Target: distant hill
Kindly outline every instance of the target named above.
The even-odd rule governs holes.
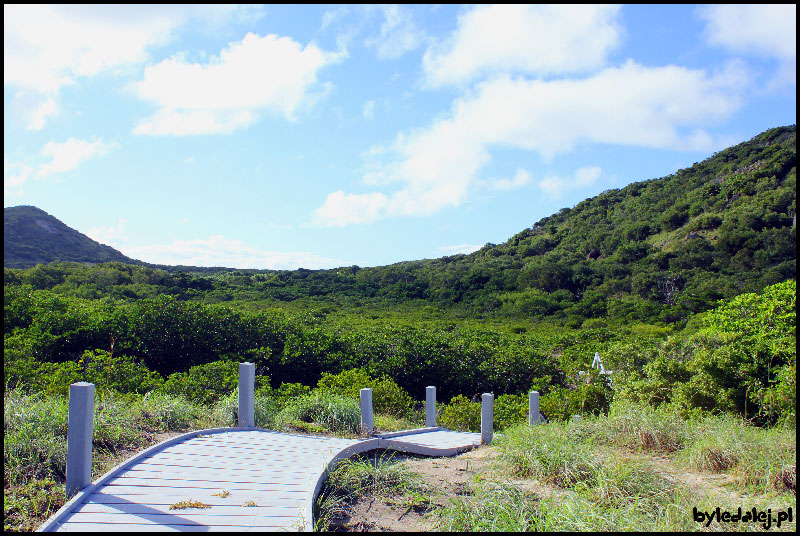
[[[288,302],[300,299],[325,304],[426,304],[456,308],[472,316],[488,313],[529,318],[559,317],[572,325],[603,316],[622,319],[672,322],[715,307],[718,301],[796,278],[796,126],[774,128],[669,176],[632,183],[621,189],[611,189],[539,221],[500,244],[487,244],[475,253],[365,268],[355,266],[324,270],[243,270],[150,265],[129,259],[109,247],[98,244],[32,206],[6,209],[5,267],[23,267],[57,259],[96,263],[111,260],[138,264],[139,272],[150,270],[157,292],[184,292],[186,298],[211,302],[272,300]],[[78,267],[50,268],[53,286],[62,282]],[[18,221],[9,222],[12,211],[19,211]],[[167,279],[158,270],[173,272]],[[97,267],[85,270],[113,269]]]
[[[100,263],[114,261],[132,264],[142,264],[141,262],[130,258],[113,248],[99,243],[71,228],[39,208],[31,206],[4,207],[4,266],[11,268],[24,268],[56,261],[68,261],[88,263]]]

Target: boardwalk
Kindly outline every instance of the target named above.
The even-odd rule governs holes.
[[[287,434],[252,428],[230,428],[198,431],[169,440],[148,449],[114,469],[81,491],[42,526],[38,531],[136,531],[312,531],[314,501],[328,471],[340,460],[368,450],[383,449],[433,456],[449,456],[480,445],[480,434],[460,433],[433,427],[416,430],[383,434],[369,439],[345,439]],[[209,507],[174,509],[169,507],[183,501],[198,501]]]

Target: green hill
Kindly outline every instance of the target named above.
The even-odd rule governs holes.
[[[576,327],[586,320],[606,316],[622,320],[673,322],[715,306],[719,299],[759,291],[765,286],[796,278],[796,126],[775,128],[669,176],[630,184],[624,188],[607,191],[539,221],[501,244],[488,244],[472,254],[413,261],[372,268],[348,267],[326,270],[300,270],[289,271],[151,266],[173,272],[167,279],[162,272],[146,278],[167,292],[203,302],[291,302],[299,299],[308,304],[344,306],[377,305],[434,305],[473,317],[487,314],[530,318],[555,318]],[[101,262],[100,253],[82,253],[34,220],[23,227],[41,243],[9,239],[9,211],[23,209],[32,214],[45,214],[32,206],[6,210],[6,243],[38,252],[50,246],[49,254],[15,255],[17,267],[56,259]],[[63,278],[50,272],[47,279],[60,285],[76,267],[63,267]],[[95,249],[120,254],[85,238]],[[7,245],[6,266],[12,265]]]
[[[129,258],[113,248],[99,243],[71,228],[39,208],[31,206],[4,207],[4,267],[23,268],[58,261],[69,261],[91,263],[99,263],[113,261],[136,264],[140,262]]]

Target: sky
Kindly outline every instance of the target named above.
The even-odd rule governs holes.
[[[4,206],[35,205],[73,228],[136,259],[156,264],[280,269],[376,266],[475,251],[487,243],[501,243],[543,218],[610,189],[674,173],[765,130],[796,123],[796,5],[467,6],[441,5],[185,6],[5,6],[4,11]]]

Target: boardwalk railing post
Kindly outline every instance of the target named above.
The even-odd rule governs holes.
[[[490,393],[482,393],[481,418],[481,444],[490,444],[493,437],[493,417],[494,395]]]
[[[539,422],[539,391],[530,391],[529,394],[529,425],[532,426]]]
[[[437,426],[436,407],[436,390],[435,386],[428,386],[426,389],[425,421],[425,427],[433,427]]]
[[[95,388],[94,384],[85,382],[78,382],[70,385],[69,394],[66,482],[65,492],[68,499],[91,483],[93,420]]]
[[[372,394],[372,388],[364,388],[360,390],[361,414],[361,426],[363,431],[370,434],[373,432],[374,428]]]
[[[255,365],[249,362],[239,363],[238,424],[241,427],[254,427],[254,395],[255,373]]]

